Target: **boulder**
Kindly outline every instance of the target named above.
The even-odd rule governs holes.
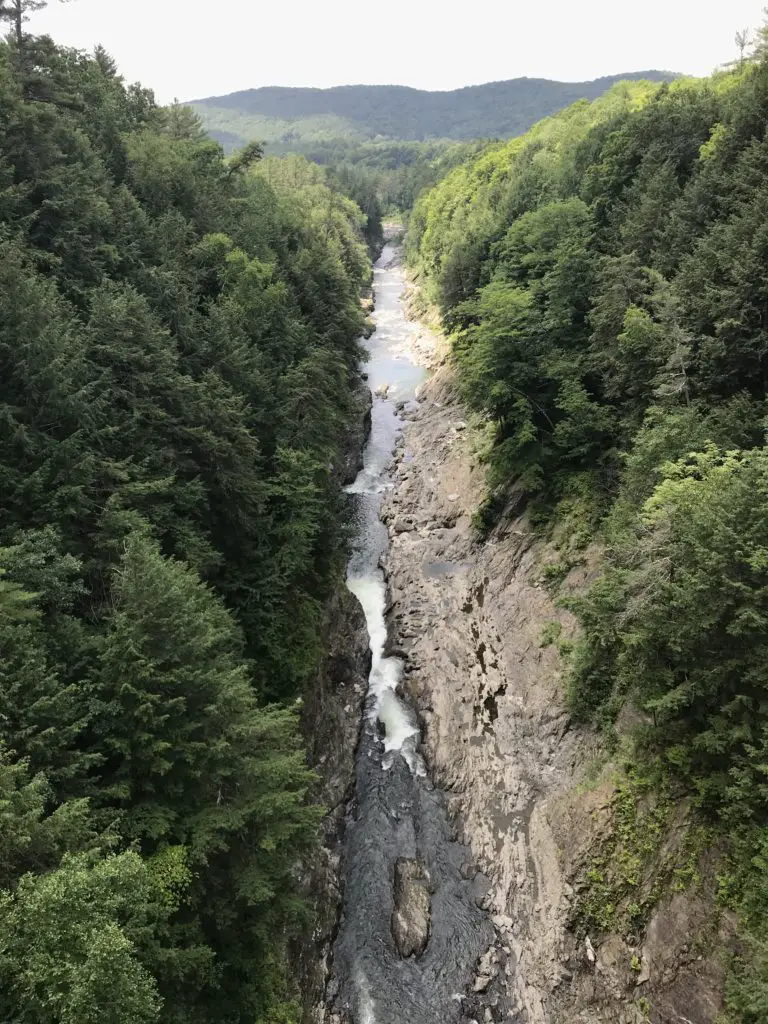
[[[391,924],[392,935],[399,955],[403,958],[420,955],[426,947],[429,936],[431,915],[428,871],[418,859],[410,858],[398,858],[395,867],[394,890],[394,908]]]

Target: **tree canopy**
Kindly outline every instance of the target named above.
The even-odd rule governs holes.
[[[291,989],[283,951],[303,918],[295,877],[296,860],[314,841],[319,811],[306,800],[311,781],[298,731],[296,703],[318,662],[322,605],[339,580],[347,556],[338,475],[365,323],[359,296],[370,280],[365,214],[318,169],[302,159],[264,159],[258,145],[226,158],[189,107],[159,107],[148,89],[126,84],[102,49],[89,56],[28,33],[24,27],[0,45],[0,557],[0,861],[0,1017],[21,1022],[249,1022],[291,1018]],[[34,3],[5,4],[2,16],[24,16]]]

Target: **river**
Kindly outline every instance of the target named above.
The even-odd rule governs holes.
[[[397,406],[414,402],[427,373],[412,357],[410,344],[417,328],[406,319],[403,300],[404,280],[398,247],[387,243],[374,269],[376,331],[368,342],[369,358],[363,368],[374,396],[371,433],[364,454],[364,467],[348,490],[356,537],[348,569],[348,586],[364,607],[373,659],[365,712],[357,755],[355,795],[349,809],[342,866],[343,904],[339,929],[333,949],[333,968],[329,994],[334,1019],[355,1024],[450,1024],[464,1020],[462,1003],[479,956],[487,949],[494,933],[486,915],[478,906],[467,849],[457,841],[440,790],[433,785],[419,751],[418,717],[398,690],[404,667],[399,658],[387,656],[387,589],[378,561],[388,546],[388,532],[379,518],[395,444],[403,423]],[[392,934],[396,866],[415,864],[428,907],[428,938],[413,955],[401,956]]]

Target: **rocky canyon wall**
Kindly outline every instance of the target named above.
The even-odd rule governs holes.
[[[393,487],[383,509],[392,543],[384,565],[390,593],[390,646],[406,660],[406,685],[422,719],[424,752],[435,781],[447,791],[459,830],[488,881],[486,903],[496,924],[497,940],[480,963],[475,990],[484,992],[483,1019],[552,1024],[649,1021],[712,1024],[720,1007],[724,968],[717,952],[730,925],[694,885],[672,884],[671,871],[683,856],[685,809],[670,800],[661,826],[648,833],[645,822],[659,820],[657,795],[649,791],[646,808],[634,806],[631,821],[642,848],[624,907],[608,906],[614,890],[622,892],[610,860],[630,857],[632,836],[616,839],[622,813],[620,771],[603,749],[598,734],[571,722],[563,697],[564,659],[577,622],[555,602],[547,585],[559,555],[510,509],[488,539],[479,542],[470,520],[483,495],[483,475],[456,391],[452,369],[444,357],[411,415],[397,452]],[[579,593],[598,572],[600,552],[593,545],[565,575],[558,593]],[[647,910],[642,920],[631,917],[633,894]],[[606,907],[583,911],[599,898]],[[604,926],[596,929],[594,919],[602,913]]]

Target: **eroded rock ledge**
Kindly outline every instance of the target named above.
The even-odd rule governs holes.
[[[298,945],[295,957],[298,969],[298,984],[304,1007],[304,1020],[309,1024],[320,1024],[325,1018],[325,990],[330,971],[331,946],[336,933],[341,906],[340,869],[346,808],[354,787],[354,764],[371,660],[365,616],[358,601],[342,584],[327,606],[324,632],[327,654],[305,699],[302,722],[310,764],[319,776],[313,799],[329,810],[322,822],[323,840],[304,879],[304,892],[315,919],[314,931]]]
[[[371,428],[372,394],[364,378],[360,376],[355,382],[351,395],[352,414],[349,427],[342,442],[340,464],[337,474],[340,483],[343,487],[352,483],[363,466],[363,450]]]

